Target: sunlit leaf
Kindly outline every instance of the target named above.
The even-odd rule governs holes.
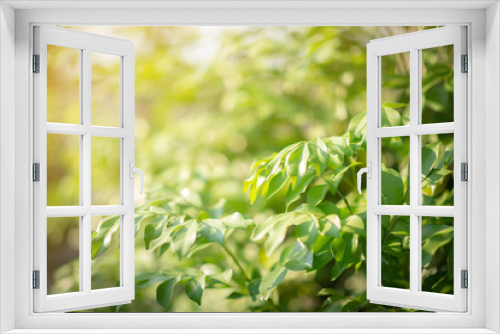
[[[307,203],[310,205],[315,206],[322,202],[328,189],[328,185],[320,185],[322,186],[317,186],[310,189],[307,194]]]
[[[226,228],[224,224],[220,220],[216,219],[206,219],[202,221],[200,231],[201,235],[210,241],[218,243],[222,246],[224,243],[224,239]]]
[[[181,258],[185,257],[191,247],[194,243],[196,239],[197,231],[197,224],[196,220],[188,220],[184,225],[180,225],[177,230],[172,233],[172,247],[175,253]]]
[[[277,267],[262,279],[262,281],[260,284],[260,292],[264,300],[267,300],[272,291],[278,286],[285,277],[287,273],[287,268]]]

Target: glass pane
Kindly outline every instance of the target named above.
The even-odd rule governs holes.
[[[409,125],[410,109],[409,103],[410,101],[410,52],[381,56],[381,126],[385,127]]]
[[[80,142],[80,136],[74,135],[47,134],[47,206],[76,206],[80,205],[79,194]]]
[[[453,65],[454,57],[454,49],[453,45],[439,47],[421,50],[422,72],[422,124],[449,122],[454,122],[454,69]]]
[[[91,216],[92,253],[91,270],[92,274],[91,279],[91,290],[109,288],[120,286],[120,226],[121,216],[110,216],[106,217],[98,216]]]
[[[92,137],[91,144],[91,192],[92,196],[91,201],[92,205],[117,205],[121,204],[120,189],[120,138],[98,137]]]
[[[409,183],[409,172],[410,144],[409,137],[390,137],[386,138],[381,138],[381,205],[409,205],[410,200]]]
[[[454,219],[451,217],[422,217],[422,291],[449,294],[453,294],[454,274],[453,276],[454,250],[453,244],[454,240]]]
[[[433,135],[425,135],[421,136],[422,146],[421,156],[422,166],[422,205],[429,205],[450,206],[454,206],[454,177],[453,173],[454,161],[454,134],[435,134]]]
[[[92,52],[91,57],[91,109],[91,125],[103,126],[120,127],[121,89],[120,91],[121,71],[121,56]]]
[[[55,294],[79,291],[79,250],[80,228],[80,217],[59,217],[55,218],[47,218],[47,294]]]
[[[79,124],[80,120],[80,50],[57,46],[47,45],[47,122]]]
[[[410,216],[387,216],[381,216],[381,232],[382,267],[381,265],[382,286],[406,289],[410,288]]]

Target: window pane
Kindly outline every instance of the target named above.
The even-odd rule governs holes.
[[[410,288],[410,216],[381,216],[382,231],[381,236],[382,264],[381,268],[382,286],[406,289]]]
[[[453,276],[454,249],[453,245],[454,239],[454,219],[451,217],[422,217],[422,291],[449,294],[453,294],[454,274]]]
[[[92,216],[91,221],[92,241],[91,284],[91,290],[109,288],[120,286],[120,221],[121,216],[110,216],[106,217],[98,216]]]
[[[453,65],[454,57],[454,49],[453,45],[439,47],[421,50],[422,72],[422,124],[449,122],[454,122],[454,69]]]
[[[409,137],[390,137],[381,139],[381,205],[409,205],[410,198],[409,187],[409,174],[410,144]]]
[[[454,134],[440,134],[438,135],[425,135],[421,136],[422,145],[421,158],[422,164],[421,168],[422,178],[422,205],[429,205],[450,206],[454,206],[454,177],[453,173],[454,161]]]
[[[80,217],[59,217],[55,218],[47,218],[47,294],[55,294],[79,291],[79,249],[80,227]]]
[[[76,206],[80,205],[79,194],[80,144],[80,136],[74,135],[47,134],[47,206]]]
[[[381,56],[381,127],[409,125],[410,109],[409,103],[410,99],[410,52]]]
[[[121,138],[97,137],[92,137],[91,144],[91,176],[92,180],[91,185],[92,192],[92,197],[91,201],[92,205],[117,205],[121,204],[120,189],[120,152],[121,148],[120,144]]]
[[[91,100],[91,125],[104,126],[120,127],[120,123],[121,93],[120,89],[121,71],[120,56],[92,52],[91,57]]]
[[[47,121],[50,122],[80,124],[80,50],[52,45],[47,45]]]

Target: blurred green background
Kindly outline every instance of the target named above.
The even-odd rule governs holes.
[[[136,194],[136,299],[129,305],[91,310],[109,312],[224,312],[411,311],[371,304],[366,299],[366,266],[365,197],[356,192],[355,171],[365,165],[366,45],[370,40],[433,27],[275,27],[69,27],[78,30],[131,40],[135,44],[136,102],[136,165],[146,173],[145,195]],[[78,123],[79,56],[77,51],[50,46],[48,50],[48,122]],[[423,123],[453,121],[453,47],[428,49],[422,54],[423,96]],[[48,222],[48,283],[50,293],[78,291],[78,218],[58,218]],[[453,294],[452,258],[453,220],[428,217],[423,220],[423,290]],[[78,138],[62,135],[48,135],[48,205],[79,205]],[[422,192],[426,205],[453,205],[453,139],[430,135],[423,141]],[[92,288],[101,288],[119,285],[119,217],[92,217]],[[382,58],[382,126],[407,125],[409,114],[409,58],[401,54]],[[110,56],[92,55],[92,125],[118,126],[119,61]],[[409,222],[407,218],[383,217],[383,286],[409,287]],[[116,204],[119,199],[119,149],[112,139],[92,138],[92,204]],[[383,157],[382,194],[384,204],[408,204],[409,147],[405,138],[390,138],[382,142]]]

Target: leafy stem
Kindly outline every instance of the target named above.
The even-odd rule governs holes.
[[[247,282],[250,282],[251,280],[247,275],[245,270],[240,262],[235,255],[228,247],[224,245],[223,247],[221,244],[221,246],[225,251],[228,254],[239,269]]]
[[[350,205],[348,201],[333,185],[333,184],[322,176],[321,177],[325,182],[333,195],[338,194],[343,201],[346,205],[351,215],[353,214]]]

